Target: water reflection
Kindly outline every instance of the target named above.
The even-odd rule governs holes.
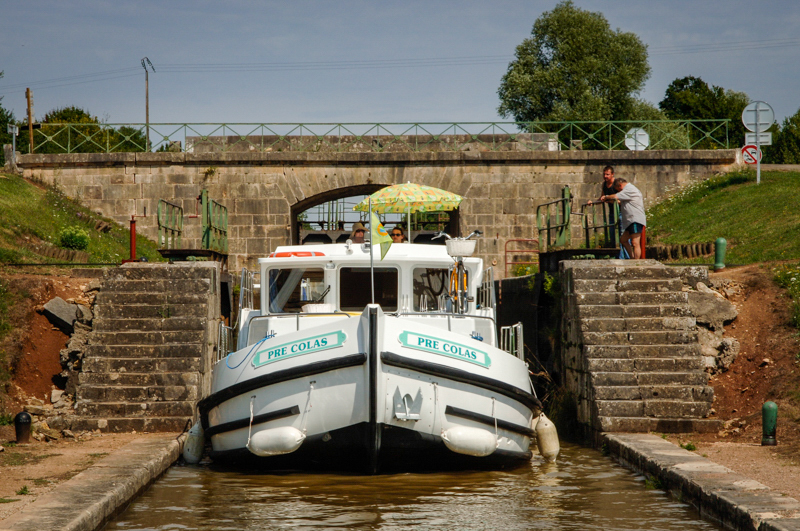
[[[565,444],[557,463],[547,464],[536,458],[527,466],[510,471],[415,474],[368,476],[321,474],[258,474],[213,470],[201,467],[173,467],[121,516],[106,528],[112,530],[161,530],[366,529],[385,530],[406,529],[601,530],[713,530],[715,526],[699,520],[694,512],[659,491],[645,489],[641,479],[590,449]]]

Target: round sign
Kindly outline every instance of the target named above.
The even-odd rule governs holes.
[[[762,153],[761,149],[754,145],[747,145],[742,148],[743,161],[747,164],[755,164],[762,159]]]
[[[649,144],[649,135],[643,128],[631,128],[625,135],[625,145],[629,150],[636,151],[645,150]]]
[[[748,130],[757,133],[761,133],[766,131],[774,124],[774,112],[770,105],[762,101],[755,101],[746,106],[742,113],[742,119],[743,123]]]

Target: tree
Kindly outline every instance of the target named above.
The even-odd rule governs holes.
[[[635,34],[612,30],[602,13],[591,12],[575,7],[571,0],[566,0],[557,4],[551,12],[546,12],[535,21],[530,38],[524,40],[516,49],[515,60],[511,62],[498,90],[501,103],[497,110],[502,117],[513,117],[516,121],[615,120],[627,119],[635,102],[635,97],[641,90],[650,73],[647,57],[647,48]]]
[[[792,116],[784,119],[780,131],[777,135],[773,146],[771,146],[770,153],[774,160],[770,162],[785,164],[800,164],[800,109]]]
[[[102,123],[96,116],[92,116],[88,111],[74,106],[54,109],[46,113],[42,121],[43,127],[34,131],[35,153],[67,153],[128,152],[140,152],[145,150],[146,142],[143,130],[125,126],[115,129]],[[27,137],[22,143],[27,151]]]
[[[672,81],[666,90],[664,99],[658,105],[668,118],[682,120],[705,120],[730,119],[727,137],[733,146],[743,144],[745,129],[740,115],[749,102],[749,97],[746,93],[709,85],[699,77],[689,76]],[[692,131],[691,138],[694,148],[709,148],[718,147],[717,143],[708,138],[703,138],[704,134],[709,134],[715,139],[725,141],[725,129],[716,129],[715,124],[697,125],[697,128]]]
[[[0,148],[4,145],[8,144],[12,144],[12,136],[7,132],[9,123],[15,123],[15,119],[13,113],[2,106],[2,101],[3,97],[0,96]],[[2,167],[5,163],[5,156],[4,149],[0,149],[0,167]],[[0,70],[0,79],[2,79],[4,72]]]

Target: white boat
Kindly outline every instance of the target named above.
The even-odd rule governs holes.
[[[494,285],[490,268],[484,271],[479,258],[463,258],[468,286],[460,308],[448,297],[449,279],[456,262],[443,245],[393,244],[382,261],[378,246],[374,251],[374,305],[372,299],[369,243],[283,246],[259,261],[260,283],[251,272],[243,271],[235,353],[223,349],[213,368],[211,394],[199,403],[200,418],[215,461],[248,459],[268,468],[348,468],[374,473],[387,470],[502,467],[531,459],[532,421],[542,407],[534,392],[522,351],[521,326],[496,329]]]

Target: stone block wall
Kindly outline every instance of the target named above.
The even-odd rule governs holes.
[[[697,336],[696,322],[689,305],[687,293],[682,290],[680,271],[668,268],[654,260],[576,260],[561,262],[559,274],[562,288],[562,347],[560,355],[563,383],[576,402],[579,422],[588,430],[595,432],[672,432],[717,431],[720,422],[708,419],[713,398]]]
[[[73,429],[97,429],[112,431],[180,431],[195,418],[197,402],[210,393],[212,365],[217,344],[220,315],[220,265],[215,262],[182,262],[173,264],[131,263],[108,271],[95,302],[93,328],[89,336],[78,379],[75,408],[77,417],[72,423]]]
[[[253,268],[258,258],[292,241],[292,213],[335,198],[372,192],[383,186],[411,181],[452,191],[465,197],[460,209],[460,225],[463,233],[479,228],[485,235],[478,243],[476,254],[495,267],[495,278],[504,277],[505,242],[517,238],[537,238],[536,206],[561,197],[562,186],[570,185],[575,206],[598,196],[605,164],[616,165],[616,174],[636,184],[642,190],[647,204],[669,195],[683,186],[729,168],[736,162],[736,150],[678,151],[564,151],[328,153],[289,152],[129,153],[48,155],[21,155],[17,162],[26,177],[50,184],[93,209],[127,227],[131,214],[149,214],[137,220],[137,229],[154,240],[157,235],[156,209],[160,198],[183,206],[185,214],[195,213],[196,198],[202,189],[209,189],[209,196],[228,208],[230,269]],[[185,219],[183,247],[191,248],[200,246],[200,222],[196,219]]]

